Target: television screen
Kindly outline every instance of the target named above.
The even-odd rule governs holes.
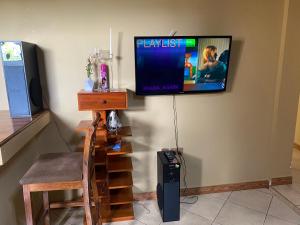
[[[231,42],[232,36],[180,36],[172,37],[167,36],[163,37],[134,37],[135,51],[135,59],[136,95],[148,95],[171,94],[186,93],[209,92],[216,92],[226,90],[226,84],[228,71]]]

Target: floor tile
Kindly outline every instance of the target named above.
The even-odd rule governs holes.
[[[131,221],[116,222],[110,223],[106,223],[103,225],[145,225],[145,223],[143,223],[137,220],[133,220]]]
[[[73,208],[71,209],[53,209],[51,210],[50,219],[51,225],[83,225],[83,222],[84,210],[80,208]],[[110,223],[105,223],[105,225],[144,225],[146,224],[136,220],[131,220],[133,221],[116,222]],[[39,225],[44,225],[43,221],[39,221]]]
[[[279,218],[288,222],[298,224],[300,221],[300,215],[297,214],[290,208],[284,203],[276,197],[274,197],[271,203],[270,208],[268,212],[268,215],[275,216],[273,217]]]
[[[198,201],[194,204],[181,204],[181,207],[187,210],[188,211],[200,216],[204,217],[210,220],[214,220],[220,211],[224,203],[228,197],[228,194],[224,195],[206,194],[205,195],[201,195],[198,197]]]
[[[232,192],[221,192],[219,193],[203,194],[199,196],[201,196],[213,198],[220,198],[226,200]]]
[[[164,223],[162,225],[166,224],[167,225],[211,225],[212,221],[211,221],[207,219],[189,212],[187,210],[183,209],[181,209],[180,216],[180,221],[176,221],[172,222]]]
[[[132,221],[109,223],[105,225],[180,225],[262,225],[266,217],[265,213],[258,211],[259,210],[265,211],[265,207],[261,207],[268,197],[272,199],[272,195],[264,193],[263,191],[257,190],[253,191],[244,191],[228,193],[223,193],[200,195],[198,202],[193,205],[187,205],[181,204],[181,217],[180,221],[176,222],[163,223],[160,214],[157,204],[157,201],[143,201],[134,203],[134,208],[136,220]],[[294,210],[299,210],[296,208],[292,209],[286,205],[288,201],[284,202],[281,198],[274,196],[271,202],[265,225],[300,225],[300,215],[296,214]],[[84,213],[83,209],[77,208],[69,209],[51,210],[51,225],[82,225]]]
[[[156,201],[142,201],[138,202],[135,202],[133,206],[135,215],[135,218],[139,221],[148,225],[157,225],[161,223],[162,221],[160,213]]]
[[[269,215],[267,217],[264,225],[296,225],[298,224],[290,223],[288,222],[277,218]]]
[[[295,205],[300,205],[300,184],[292,184],[290,185],[284,185],[274,186],[273,188],[275,189],[281,194]]]
[[[266,188],[260,188],[258,189],[253,189],[261,192],[262,192],[266,194],[268,194],[273,195],[270,189]]]
[[[250,209],[234,204],[228,201],[222,209],[220,213],[217,217],[215,222],[224,225],[262,225],[264,221],[265,217],[265,214],[254,210]]]
[[[267,212],[270,202],[272,198],[272,195],[268,194],[255,190],[245,190],[241,191],[236,191],[232,193],[229,199],[230,202],[246,207],[252,209],[265,213]]]
[[[51,224],[60,225],[62,224],[67,225],[82,225],[83,223],[84,210],[80,208],[74,208],[70,209],[54,209],[50,210],[50,222]],[[39,221],[39,224],[43,225],[43,221]]]

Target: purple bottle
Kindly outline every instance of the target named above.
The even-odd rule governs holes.
[[[100,66],[101,83],[101,90],[107,90],[108,88],[108,66],[106,64],[102,63]]]

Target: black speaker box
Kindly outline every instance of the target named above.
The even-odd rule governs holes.
[[[25,117],[29,117],[41,110],[43,108],[42,93],[39,76],[36,49],[36,45],[30,43],[19,41],[1,41],[0,44],[1,55],[5,80],[7,93],[10,112],[12,118]]]
[[[173,151],[161,151],[157,153],[157,176],[158,180],[157,189],[157,198],[158,204],[162,218],[163,222],[177,221],[180,220],[180,164],[177,160]]]

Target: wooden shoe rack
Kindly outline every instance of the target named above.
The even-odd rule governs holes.
[[[109,110],[126,110],[128,107],[126,90],[113,90],[115,91],[101,92],[90,92],[80,91],[78,94],[78,107],[79,111],[92,111],[94,116],[95,112],[100,112],[102,120],[97,131],[97,140],[95,158],[96,179],[99,195],[101,199],[101,213],[103,222],[109,222],[129,220],[134,220],[133,203],[133,197],[132,188],[133,184],[132,177],[132,170],[133,170],[131,157],[128,154],[132,153],[132,147],[130,142],[124,140],[124,137],[131,136],[131,131],[130,127],[123,127],[116,133],[110,133],[106,128],[106,115]],[[84,120],[79,123],[77,130],[79,131],[84,131],[92,121]],[[113,144],[121,140],[121,149],[115,152],[112,148]]]

